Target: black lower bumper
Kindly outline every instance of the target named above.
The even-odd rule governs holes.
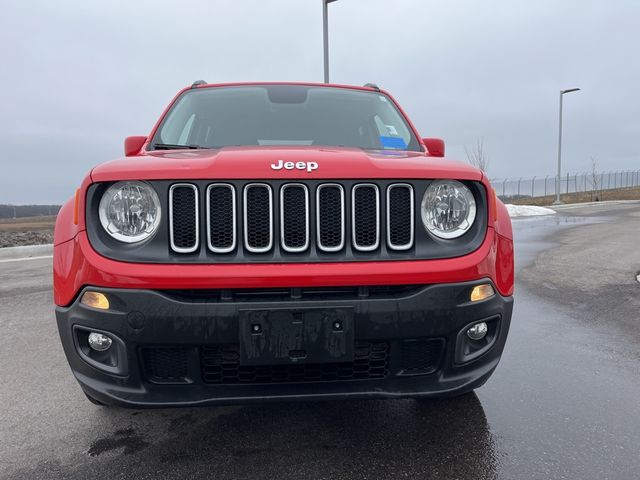
[[[58,326],[65,352],[74,374],[87,394],[103,403],[131,407],[163,407],[296,399],[387,398],[458,395],[481,386],[494,371],[502,353],[509,329],[513,300],[497,294],[485,300],[470,303],[469,295],[475,285],[489,281],[400,287],[362,287],[358,289],[287,289],[283,291],[162,291],[123,289],[90,289],[106,294],[110,302],[110,310],[100,310],[84,306],[78,299],[69,307],[56,309]],[[247,339],[245,312],[273,311],[275,308],[289,312],[330,311],[349,311],[349,356],[311,361],[292,358],[272,362],[248,361],[241,347]],[[99,353],[88,348],[87,337],[93,331],[108,334],[114,342],[107,352]],[[466,334],[467,328],[482,320],[488,324],[488,333],[482,341],[471,341]]]

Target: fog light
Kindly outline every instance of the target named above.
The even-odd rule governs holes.
[[[487,324],[484,322],[480,322],[475,324],[467,330],[467,335],[470,339],[475,340],[479,340],[483,339],[486,335],[488,330]]]
[[[109,309],[109,301],[107,297],[103,294],[98,292],[91,291],[86,291],[82,296],[81,303],[90,307],[101,309]]]
[[[492,296],[495,294],[493,287],[489,284],[481,284],[483,285],[478,285],[474,287],[471,293],[470,298],[472,302],[483,300]]]
[[[88,337],[88,343],[90,347],[94,350],[99,352],[103,352],[107,350],[111,347],[112,343],[112,339],[104,334],[95,332],[91,332]]]

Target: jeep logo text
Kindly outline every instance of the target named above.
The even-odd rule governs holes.
[[[319,168],[317,162],[285,162],[282,160],[278,160],[276,164],[272,163],[271,168],[275,170],[279,170],[283,169],[290,170],[296,169],[301,170],[306,170],[307,172],[311,172]]]

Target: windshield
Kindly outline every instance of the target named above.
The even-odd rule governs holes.
[[[369,149],[411,150],[420,151],[420,145],[403,117],[389,98],[385,94],[350,89],[292,85],[247,86],[193,89],[186,92],[179,98],[163,121],[151,143],[150,149],[171,148],[217,148],[227,146],[342,146]]]

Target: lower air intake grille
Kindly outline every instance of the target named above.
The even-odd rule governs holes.
[[[401,360],[402,374],[406,375],[419,374],[428,374],[436,372],[440,365],[445,343],[443,339],[411,339],[402,342],[402,356]]]
[[[148,347],[141,350],[144,372],[147,379],[152,382],[159,383],[185,383],[188,373],[187,352],[185,348],[175,347]]]
[[[388,375],[389,353],[388,342],[356,342],[355,349],[355,357],[353,362],[317,364],[278,365],[256,366],[240,366],[239,361],[240,356],[238,345],[213,346],[206,346],[201,348],[201,364],[203,381],[209,384],[285,383],[370,379],[383,378]]]

